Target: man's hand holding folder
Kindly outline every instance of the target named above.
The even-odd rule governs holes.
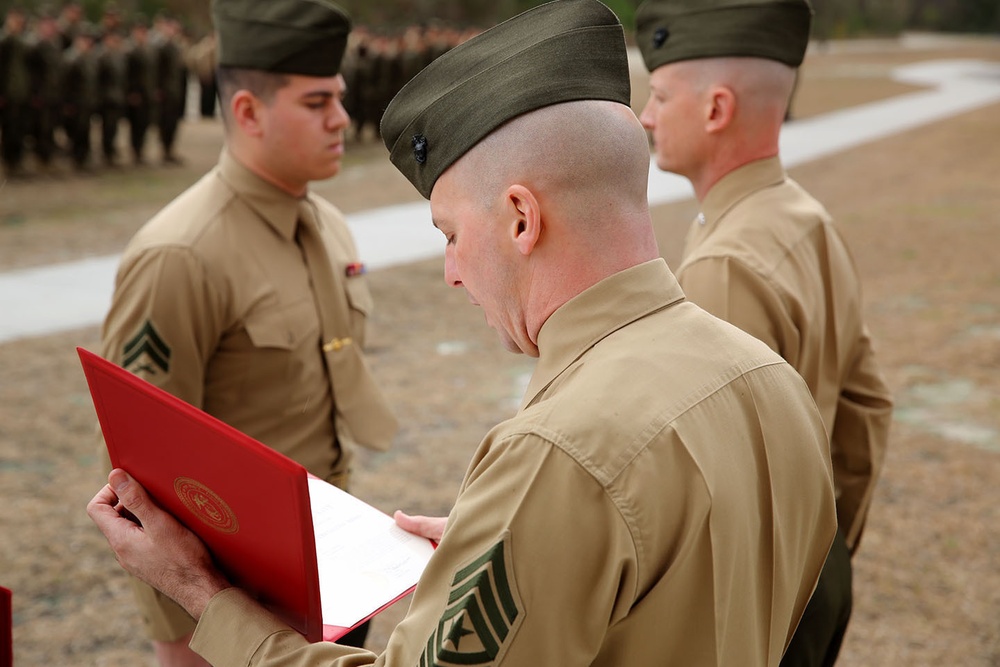
[[[109,481],[88,504],[86,512],[106,537],[121,566],[129,572],[172,598],[197,620],[213,596],[232,585],[215,567],[210,554],[199,538],[168,513],[158,507],[139,483],[121,469],[114,469],[109,476]],[[447,519],[442,517],[411,516],[399,511],[394,514],[396,524],[407,531],[437,542],[443,534]]]
[[[229,586],[242,589],[311,641],[334,641],[412,591],[434,549],[424,535],[440,539],[445,520],[405,516],[410,533],[377,509],[322,480],[308,475],[303,467],[244,434],[98,356],[79,349],[114,471],[88,508],[90,515],[104,532],[123,567],[173,598],[197,619],[215,594]]]
[[[109,481],[88,504],[87,513],[106,537],[120,564],[130,573],[166,594],[183,607],[193,618],[198,619],[213,596],[231,585],[215,567],[210,554],[200,539],[168,513],[159,508],[139,483],[122,470],[116,469],[109,474]]]

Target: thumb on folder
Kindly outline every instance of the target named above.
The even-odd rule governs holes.
[[[440,542],[447,523],[447,517],[430,517],[418,515],[408,515],[401,511],[397,510],[393,516],[395,522],[398,526],[406,531],[431,540],[435,542]]]

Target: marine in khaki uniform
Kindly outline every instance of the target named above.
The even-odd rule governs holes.
[[[396,422],[362,358],[366,319],[373,305],[361,262],[342,214],[329,203],[308,191],[308,181],[329,178],[339,171],[348,117],[338,102],[344,86],[337,69],[350,21],[332,4],[286,0],[263,14],[248,0],[218,0],[213,8],[220,35],[220,75],[227,143],[217,166],[142,227],[126,248],[117,274],[114,298],[102,330],[104,356],[304,465],[310,473],[346,488],[352,449],[356,444],[385,450],[396,432]],[[187,653],[185,636],[194,630],[194,621],[182,610],[144,585],[136,586],[148,631],[162,654],[178,644]],[[275,24],[258,35],[245,25],[253,13]],[[161,654],[162,664],[175,664]]]
[[[819,585],[783,665],[831,665],[836,659],[852,607],[850,555],[857,547],[885,456],[892,408],[891,396],[876,359],[863,315],[860,278],[845,243],[824,207],[785,174],[778,152],[778,135],[808,41],[811,11],[805,0],[724,0],[708,10],[700,0],[647,0],[636,13],[638,41],[651,75],[651,96],[641,120],[654,136],[658,166],[691,179],[702,210],[689,231],[677,277],[689,300],[755,336],[785,358],[804,378],[817,403],[830,439],[840,530]]]
[[[446,237],[445,280],[466,291],[509,350],[539,357],[519,411],[489,432],[474,456],[448,521],[397,516],[399,524],[441,539],[403,619],[380,656],[330,643],[309,644],[210,569],[204,549],[168,515],[143,503],[145,491],[119,470],[88,508],[126,568],[165,589],[201,620],[191,646],[215,665],[598,665],[777,665],[822,567],[836,528],[832,481],[822,421],[802,379],[768,347],[688,302],[657,250],[646,197],[649,156],[645,134],[631,110],[624,32],[613,12],[595,0],[561,0],[526,12],[449,51],[405,86],[386,111],[381,131],[393,162],[431,204],[434,223]],[[119,500],[147,526],[141,534],[114,509]],[[173,567],[190,574],[186,584],[168,574]]]

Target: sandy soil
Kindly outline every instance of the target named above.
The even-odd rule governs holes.
[[[1000,361],[1000,183],[1000,106],[995,105],[792,169],[792,175],[824,202],[842,226],[865,282],[869,323],[898,403],[889,456],[855,566],[855,611],[840,665],[1000,666]],[[93,410],[73,347],[98,347],[97,328],[86,329],[0,345],[0,584],[14,589],[16,665],[152,665],[121,571],[83,509],[100,484]],[[392,452],[360,456],[354,491],[379,508],[441,514],[447,512],[472,451],[488,428],[513,412],[532,366],[531,360],[506,354],[461,292],[444,288],[439,260],[374,272],[370,279],[378,307],[372,323],[371,362],[405,424]],[[208,168],[222,144],[217,122],[186,122],[180,133],[186,165],[12,182],[0,188],[0,270],[117,252],[141,223]],[[891,65],[941,57],[1000,59],[1000,42],[951,41],[919,45],[882,42],[832,44],[807,58],[794,107],[797,118],[909,91],[885,78]],[[317,188],[347,211],[416,199],[408,184],[388,165],[380,144],[355,145],[343,174]],[[698,208],[692,201],[656,207],[654,217],[664,257],[675,264],[684,230]],[[370,646],[380,648],[405,603],[378,617]],[[637,76],[636,104],[642,104],[644,81]]]

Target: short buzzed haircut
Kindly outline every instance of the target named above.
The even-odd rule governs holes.
[[[270,104],[279,90],[288,84],[290,80],[288,75],[253,69],[221,66],[217,68],[217,84],[223,120],[228,125],[230,118],[230,103],[234,95],[241,90],[246,90],[266,104]]]

